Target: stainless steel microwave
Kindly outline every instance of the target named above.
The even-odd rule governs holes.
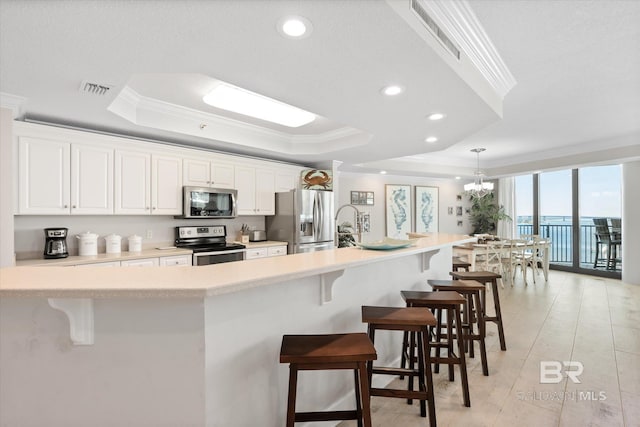
[[[183,190],[183,214],[182,218],[235,218],[237,209],[237,190],[201,187],[185,186]]]

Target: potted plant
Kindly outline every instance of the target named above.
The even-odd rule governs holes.
[[[500,206],[496,203],[494,193],[491,192],[481,197],[472,192],[468,192],[469,199],[472,203],[469,218],[473,227],[473,234],[495,234],[498,221],[504,220],[511,221],[512,219],[505,213],[504,206]]]

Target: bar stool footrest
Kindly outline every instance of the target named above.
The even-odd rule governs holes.
[[[397,389],[375,388],[370,388],[370,395],[373,396],[410,399],[423,400],[428,400],[428,395],[426,391]]]
[[[349,411],[341,411],[307,412],[300,412],[295,414],[295,422],[321,421],[330,421],[349,420],[358,419],[358,413],[354,409]]]
[[[395,375],[418,376],[420,372],[416,369],[402,368],[388,367],[373,367],[372,373],[377,374]]]

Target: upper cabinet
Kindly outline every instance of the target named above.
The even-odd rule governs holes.
[[[19,151],[18,208],[17,213],[39,215],[96,214],[113,214],[113,175],[114,149],[28,137],[20,137],[18,144]]]
[[[235,178],[234,165],[229,163],[222,162],[215,159],[210,160],[188,159],[184,159],[184,185],[188,186],[207,187],[224,188],[231,189],[235,188],[234,181]]]
[[[14,122],[14,128],[18,167],[15,196],[16,215],[181,215],[183,186],[238,189],[238,215],[273,215],[275,211],[275,192],[287,191],[297,187],[301,167],[256,159],[250,159],[187,148],[183,148],[31,123]]]
[[[275,212],[275,174],[274,170],[249,166],[235,166],[235,182],[238,193],[237,198],[237,215],[273,215]]]
[[[116,150],[115,157],[115,214],[142,215],[148,214],[159,215],[180,215],[182,211],[182,158],[163,154],[150,154],[141,152],[124,150]]]

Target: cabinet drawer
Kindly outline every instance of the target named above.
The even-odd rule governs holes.
[[[130,267],[134,266],[137,267],[158,266],[159,264],[158,258],[146,258],[148,259],[143,259],[129,260],[121,261],[121,266],[126,267]]]
[[[192,257],[188,255],[179,255],[181,256],[164,257],[160,257],[160,266],[192,266]]]
[[[97,263],[83,264],[79,264],[75,266],[77,267],[120,267],[120,264],[121,265],[119,261],[113,261],[111,262],[103,262]]]
[[[245,259],[250,259],[266,257],[268,256],[268,253],[267,248],[257,248],[255,249],[247,249],[245,253]]]
[[[279,256],[286,255],[287,253],[287,246],[275,246],[273,247],[269,247],[267,253],[269,254],[266,256]]]

